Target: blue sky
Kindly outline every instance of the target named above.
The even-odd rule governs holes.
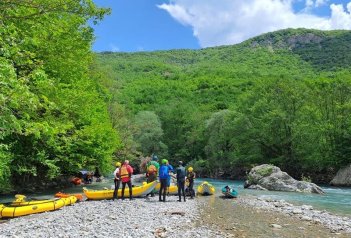
[[[351,0],[93,0],[99,6],[112,8],[112,14],[94,27],[96,40],[93,46],[93,51],[119,51],[124,52],[147,51],[175,49],[196,49],[207,47],[240,43],[244,40],[263,33],[289,27],[294,28],[300,27],[327,30],[338,29],[351,29]]]

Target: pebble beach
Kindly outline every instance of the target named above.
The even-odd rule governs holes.
[[[31,215],[8,220],[0,225],[0,237],[108,237],[210,237],[223,237],[224,234],[217,230],[213,230],[204,226],[199,226],[197,222],[200,218],[197,199],[189,200],[186,202],[178,202],[176,196],[169,196],[166,202],[159,202],[157,196],[149,198],[140,198],[132,200],[119,200],[86,201],[65,207],[57,211]]]
[[[159,202],[158,197],[138,198],[131,200],[118,200],[86,201],[67,206],[57,211],[37,214],[6,220],[0,224],[0,237],[115,237],[119,236],[124,237],[268,237],[351,237],[351,217],[344,217],[331,214],[325,211],[318,211],[309,206],[296,206],[281,200],[259,199],[255,197],[245,196],[234,199],[225,199],[216,194],[215,196],[201,197],[194,199],[189,199],[185,202],[177,202],[178,196],[168,196],[166,202]]]

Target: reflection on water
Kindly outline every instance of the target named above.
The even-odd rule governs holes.
[[[244,181],[223,180],[213,179],[197,179],[197,184],[205,180],[211,183],[216,187],[217,195],[220,194],[220,189],[226,185],[233,185],[238,191],[239,195],[251,195],[264,198],[270,198],[280,200],[282,199],[287,201],[296,205],[303,205],[301,204],[312,205],[316,209],[321,210],[325,210],[342,215],[351,215],[351,188],[340,188],[324,186],[321,186],[325,193],[324,195],[303,193],[287,192],[262,191],[256,190],[244,189],[243,187]]]

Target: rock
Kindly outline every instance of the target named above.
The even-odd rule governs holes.
[[[320,187],[313,183],[302,181],[298,181],[294,179],[285,172],[283,172],[277,167],[272,165],[264,164],[263,165],[257,166],[251,169],[250,173],[248,174],[248,178],[245,183],[245,188],[258,189],[265,189],[275,191],[282,191],[299,192],[314,193],[323,194],[324,192]]]
[[[270,227],[277,229],[281,229],[283,227],[281,225],[275,224],[271,224]]]
[[[351,186],[351,163],[350,165],[339,170],[336,175],[332,180],[330,183],[330,185],[337,186]]]
[[[312,218],[307,216],[303,216],[302,215],[301,220],[307,221],[311,221],[312,219]]]
[[[260,190],[267,191],[267,189],[259,185],[251,185],[245,188],[250,189]]]
[[[309,205],[302,205],[301,208],[303,210],[313,210],[313,207]]]
[[[294,214],[302,214],[302,210],[298,209],[294,209],[292,212]]]

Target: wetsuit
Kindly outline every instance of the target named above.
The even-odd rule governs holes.
[[[177,174],[177,180],[178,192],[179,200],[177,201],[181,201],[181,192],[182,192],[184,200],[184,202],[186,201],[185,194],[185,178],[186,174],[185,169],[184,167],[180,165],[176,170]]]
[[[118,198],[117,193],[118,195],[118,190],[120,185],[119,170],[119,166],[114,172],[114,181],[115,187],[113,196],[113,200]]]
[[[195,192],[194,191],[193,187],[194,183],[195,173],[193,172],[189,172],[187,176],[187,177],[189,181],[189,185],[188,187],[191,198],[193,198]]]

